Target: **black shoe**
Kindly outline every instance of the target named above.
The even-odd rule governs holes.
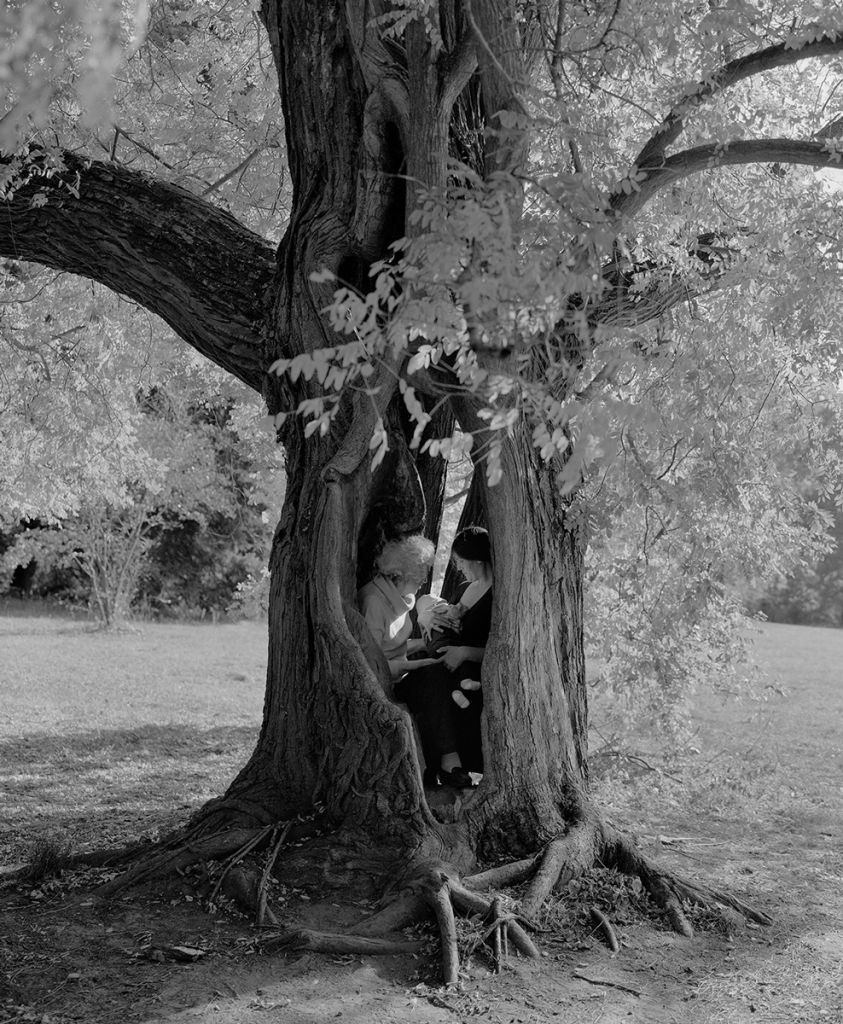
[[[429,768],[425,768],[423,774],[423,785],[425,789],[437,789],[441,787],[438,772]]]
[[[442,769],[439,770],[438,775],[440,780],[443,785],[455,788],[473,788],[475,785],[469,773],[461,767],[457,767],[449,771]]]

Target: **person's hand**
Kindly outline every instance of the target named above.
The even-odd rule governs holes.
[[[446,630],[455,627],[459,621],[459,616],[456,610],[451,606],[439,609],[434,609],[432,616],[432,623],[435,629],[442,630]]]
[[[447,646],[441,649],[440,662],[451,671],[455,671],[466,659],[466,649],[461,646]]]

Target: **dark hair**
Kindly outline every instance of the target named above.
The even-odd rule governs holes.
[[[452,545],[452,553],[467,561],[477,561],[491,564],[491,552],[490,537],[488,531],[480,527],[473,526],[464,529],[457,534]]]

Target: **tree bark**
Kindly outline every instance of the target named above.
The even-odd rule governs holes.
[[[305,439],[301,420],[291,417],[282,433],[287,455],[287,492],[271,558],[269,669],[263,728],[254,756],[230,789],[232,799],[260,802],[284,818],[322,804],[333,821],[417,851],[446,844],[445,829],[435,821],[424,799],[410,718],[384,694],[389,684],[383,659],[366,647],[366,630],[355,608],[357,545],[364,522],[396,478],[403,479],[405,495],[389,495],[394,514],[423,500],[421,486],[395,418],[386,413],[395,387],[384,374],[375,406],[368,396],[346,395],[328,433]],[[294,195],[272,315],[275,353],[309,351],[335,342],[320,311],[331,301],[332,288],[310,280],[317,269],[348,270],[359,259],[354,231],[361,229],[367,238],[400,236],[404,222],[382,223],[391,206],[355,188],[361,167],[372,158],[361,140],[367,100],[366,87],[356,67],[345,20],[332,2],[305,5],[265,3],[264,16],[281,71]],[[394,464],[390,479],[371,471],[369,440],[376,415],[383,415],[391,433]],[[273,379],[268,387],[270,411],[286,410],[319,391],[310,382]],[[421,528],[423,519],[399,525]]]
[[[543,464],[526,434],[516,434],[504,447],[502,454],[503,479],[495,486],[488,486],[482,464],[475,472],[474,486],[479,488],[485,522],[491,534],[494,565],[494,607],[491,634],[482,665],[482,687],[484,696],[483,733],[486,771],[477,801],[468,808],[467,823],[478,850],[489,859],[528,854],[581,819],[587,808],[586,732],[587,698],[583,644],[583,562],[587,538],[575,503],[563,496],[558,477],[562,467]],[[459,416],[461,424],[469,430],[473,419],[463,403]]]
[[[28,180],[16,187],[0,215],[0,256],[39,263],[52,268],[92,278],[159,315],[190,345],[252,388],[261,392],[264,372],[261,331],[265,318],[265,299],[274,274],[275,255],[271,246],[222,210],[180,188],[113,164],[84,161],[69,153],[62,154],[65,171],[43,176],[44,155],[32,150],[27,163]]]

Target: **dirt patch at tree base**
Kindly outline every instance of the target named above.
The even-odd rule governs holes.
[[[200,878],[186,878],[107,901],[93,897],[89,888],[66,890],[82,877],[90,887],[91,874],[45,883],[35,889],[7,886],[0,896],[0,936],[6,991],[0,992],[0,1021],[37,1021],[43,1024],[182,1021],[200,1024],[264,1024],[268,1022],[445,1022],[483,1020],[495,1024],[617,1024],[636,1021],[648,1024],[837,1021],[842,1010],[843,946],[840,941],[843,903],[790,907],[772,928],[720,923],[685,940],[657,920],[640,916],[623,893],[612,911],[623,948],[614,956],[590,930],[570,899],[556,905],[556,925],[536,936],[544,952],[539,962],[512,957],[497,976],[484,953],[465,958],[459,986],[442,987],[438,937],[433,927],[418,926],[412,936],[426,941],[419,955],[371,957],[292,953],[273,955],[262,951],[259,934],[229,906],[211,915],[195,895]],[[303,885],[281,905],[283,927],[339,928],[366,914],[366,905],[315,898],[316,889]],[[553,901],[544,926],[553,925]]]

